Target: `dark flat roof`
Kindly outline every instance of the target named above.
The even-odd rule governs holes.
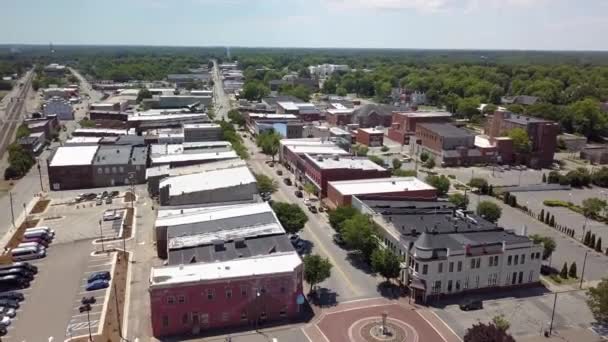
[[[417,125],[422,127],[431,131],[443,137],[469,137],[474,135],[468,131],[448,123],[422,123]]]

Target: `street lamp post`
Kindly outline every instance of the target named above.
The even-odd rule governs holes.
[[[554,295],[554,300],[552,312],[550,324],[549,331],[549,337],[552,333],[552,331],[554,318],[556,306],[557,296],[558,293],[556,292]]]
[[[105,252],[103,237],[102,222],[102,220],[99,220],[100,237],[101,246],[102,248],[102,252]]]
[[[12,192],[9,192],[10,206],[12,222],[14,228],[16,227],[15,224],[14,212],[13,201]]]
[[[88,328],[89,334],[89,341],[93,341],[92,337],[91,324],[90,319],[90,315],[91,305],[88,303],[81,305],[79,309],[80,311],[81,312],[86,311],[87,313]],[[83,301],[84,303],[84,298]]]
[[[586,263],[588,252],[587,250],[585,253],[582,269],[581,273],[580,286],[578,286],[582,289],[583,286],[584,274]]]
[[[41,171],[40,160],[38,157],[37,169],[38,169],[40,184],[40,188],[41,192],[44,192],[42,176]]]

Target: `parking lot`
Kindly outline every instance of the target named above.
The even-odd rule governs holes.
[[[123,208],[122,199],[115,199],[112,204],[95,205],[95,201],[75,204],[63,194],[62,198],[53,203],[40,217],[39,226],[48,226],[56,231],[55,239],[47,248],[47,257],[31,262],[40,269],[29,287],[23,291],[25,298],[3,341],[47,341],[51,336],[55,340],[62,340],[70,336],[87,335],[89,326],[86,312],[80,313],[81,299],[86,296],[95,296],[95,302],[91,306],[90,316],[92,333],[95,333],[100,323],[103,305],[109,289],[102,289],[94,291],[86,291],[87,278],[94,272],[103,271],[111,271],[113,260],[113,254],[94,255],[94,251],[101,251],[101,245],[93,242],[102,236],[106,239],[119,236],[125,211],[121,209],[117,211],[117,219],[104,221],[103,216],[105,211],[112,208]]]
[[[474,166],[476,167],[433,168],[433,171],[446,175],[454,175],[459,182],[468,183],[472,177],[484,178],[491,184],[498,186],[512,186],[538,184],[542,183],[542,175],[544,172],[547,176],[551,170],[546,170],[522,169],[518,170],[511,168],[508,170],[490,166],[482,167]]]
[[[82,275],[79,286],[79,292],[74,298],[71,318],[66,328],[66,337],[70,337],[88,334],[89,323],[88,319],[90,318],[90,325],[93,333],[97,330],[101,319],[104,302],[109,293],[110,287],[103,289],[91,291],[86,291],[87,280],[90,275],[102,271],[112,271],[112,266],[115,254],[104,254],[90,257],[86,269]],[[91,309],[88,314],[79,310],[82,305],[82,297],[95,297],[95,303],[90,304]]]
[[[462,311],[456,303],[449,304],[440,309],[434,309],[435,313],[455,332],[462,337],[468,328],[479,322],[488,322],[497,315],[503,315],[510,323],[509,331],[516,339],[526,336],[538,336],[549,329],[555,296],[551,293],[541,295],[537,294],[526,295],[526,290],[518,290],[499,299],[483,299],[483,309],[472,311]],[[585,302],[586,297],[584,291],[558,293],[553,327],[554,330],[562,330],[572,328],[591,328],[591,323],[594,319]]]

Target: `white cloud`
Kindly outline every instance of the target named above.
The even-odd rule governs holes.
[[[412,10],[424,13],[432,13],[458,10],[466,13],[479,10],[529,7],[533,7],[544,4],[549,0],[326,0],[323,2],[331,8],[346,9],[379,10]]]

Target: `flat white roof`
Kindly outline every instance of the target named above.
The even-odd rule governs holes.
[[[159,183],[159,188],[169,186],[169,196],[177,196],[189,193],[212,190],[217,189],[249,184],[256,182],[255,178],[247,166],[228,169],[207,171],[185,175],[170,177],[163,180]]]
[[[98,149],[97,145],[93,146],[65,146],[59,147],[53,156],[52,160],[50,164],[51,167],[59,166],[88,165],[92,164],[93,159]]]
[[[226,159],[239,158],[235,151],[223,151],[221,152],[209,152],[178,154],[174,154],[155,156],[151,157],[152,164],[165,164],[175,162],[200,161],[211,160]]]
[[[127,135],[127,130],[119,129],[96,128],[79,128],[75,130],[74,129],[74,133],[105,133],[121,135]]]
[[[203,113],[180,113],[178,114],[170,114],[148,115],[140,115],[134,114],[128,116],[128,121],[139,121],[170,120],[190,118],[205,118],[208,116]]]
[[[80,136],[76,136],[78,137],[73,137],[65,142],[66,145],[73,144],[84,144],[82,143],[97,144],[103,138],[99,137],[94,137]]]
[[[410,117],[450,117],[453,115],[449,112],[441,111],[417,111],[415,112],[399,112],[400,115],[404,115]]]
[[[280,145],[287,146],[337,146],[333,142],[319,138],[304,138],[300,139],[281,139],[280,141]]]
[[[346,108],[342,109],[333,109],[329,108],[331,109],[327,109],[327,112],[331,114],[352,114],[354,111],[354,109],[350,109]]]
[[[343,155],[348,155],[350,153],[335,145],[327,145],[299,145],[295,146],[291,145],[288,145],[287,148],[294,153],[301,154],[320,154]]]
[[[247,115],[251,118],[258,119],[297,119],[297,116],[293,114],[280,114],[260,113],[250,113]]]
[[[359,130],[363,131],[369,134],[383,134],[384,132],[385,131],[374,128],[359,128]]]
[[[100,102],[91,104],[90,107],[103,108],[107,107],[112,108],[113,108],[116,102],[109,102],[110,101],[107,99],[103,101],[108,101],[108,102]]]
[[[184,124],[183,127],[184,129],[189,128],[187,129],[206,128],[220,128],[220,126],[219,124],[211,123],[201,123],[199,124]]]
[[[150,278],[150,288],[161,287],[165,286],[201,282],[212,280],[218,280],[254,276],[261,276],[275,274],[292,272],[301,265],[302,261],[296,252],[286,252],[240,259],[236,259],[222,262],[204,263],[200,263],[152,268]]]
[[[488,137],[477,135],[476,137],[475,135],[474,145],[483,148],[487,148],[496,147],[490,141]]]
[[[336,104],[336,102],[332,102],[331,105],[332,106],[337,110],[342,110],[349,109],[341,103],[337,102]]]
[[[210,244],[217,240],[226,241],[232,241],[241,238],[265,236],[284,234],[285,231],[278,221],[270,223],[266,223],[253,226],[235,228],[197,234],[178,236],[170,238],[168,246],[169,249],[180,249]]]
[[[390,178],[367,179],[329,182],[329,184],[343,195],[358,195],[367,194],[386,193],[406,191],[433,190],[433,187],[414,177],[394,177]]]
[[[372,170],[385,171],[386,169],[378,165],[367,158],[359,158],[348,156],[349,157],[319,156],[312,156],[307,154],[306,156],[308,161],[314,164],[318,167],[322,169],[353,169]]]
[[[182,209],[162,209],[158,211],[157,218],[155,223],[155,227],[174,226],[224,219],[228,218],[270,212],[274,212],[267,202],[260,202],[258,203],[252,203],[204,207],[197,207]]]
[[[243,166],[247,163],[241,159],[229,159],[227,160],[223,160],[201,164],[172,168],[168,165],[164,165],[148,168],[146,171],[146,178],[151,177],[165,175],[173,176],[184,175],[201,172],[215,170],[225,169]]]
[[[350,135],[350,132],[347,131],[338,127],[331,127],[330,129],[330,133],[336,135],[340,136],[341,135]]]
[[[300,108],[293,102],[277,102],[277,106],[278,105],[282,107],[286,110],[297,110]]]
[[[118,91],[119,95],[135,95],[135,96],[139,95],[140,89],[119,89]]]

